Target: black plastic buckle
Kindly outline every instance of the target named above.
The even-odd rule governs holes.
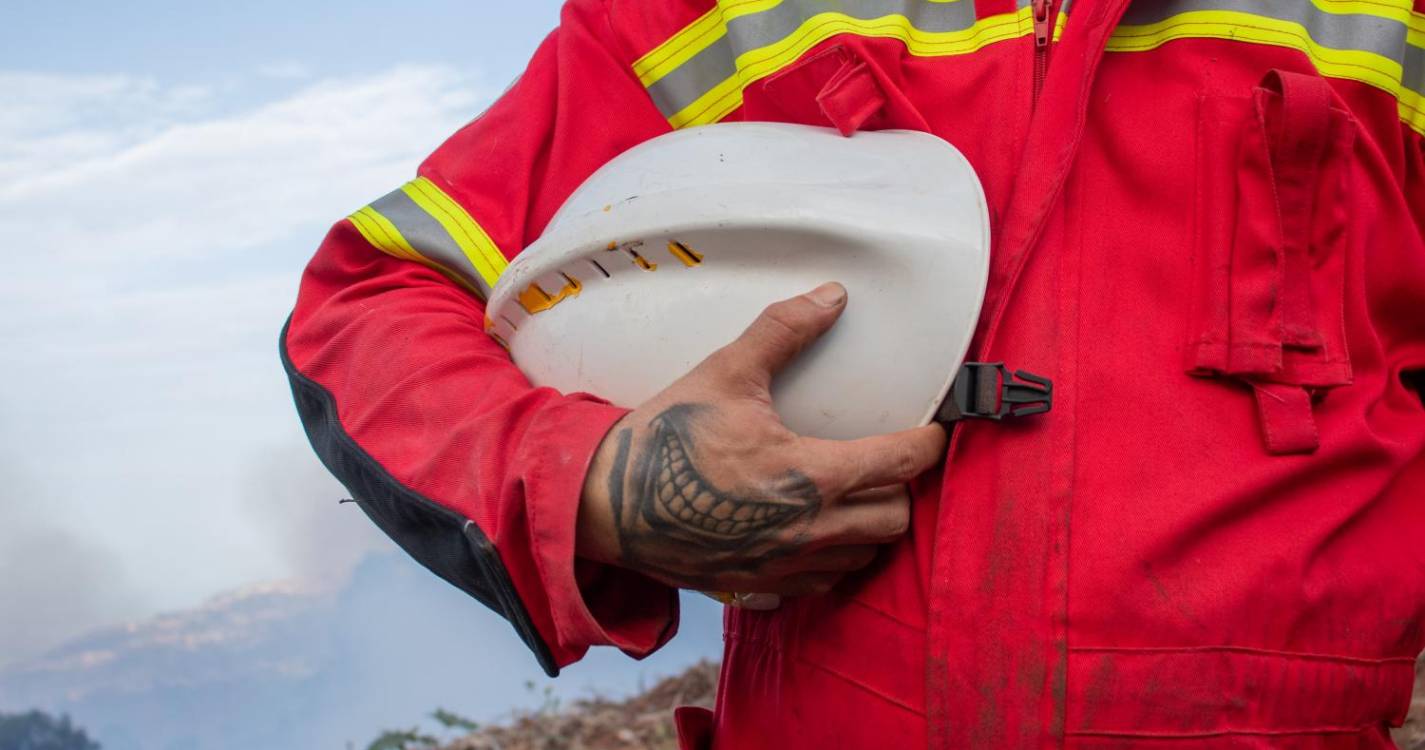
[[[1049,412],[1052,406],[1052,381],[1022,370],[1011,372],[1002,362],[988,363],[971,362],[963,365],[936,416],[936,422],[951,423],[969,418],[1000,421],[1007,417],[1020,417]]]

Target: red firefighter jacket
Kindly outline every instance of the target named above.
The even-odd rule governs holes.
[[[984,182],[993,222],[992,278],[973,359],[1001,361],[1054,379],[1054,411],[1021,421],[960,423],[944,467],[915,482],[911,534],[829,596],[789,601],[772,613],[730,610],[717,711],[680,714],[686,748],[1239,747],[1386,747],[1409,702],[1413,660],[1425,641],[1425,1],[1399,0],[571,0],[520,81],[422,163],[417,178],[336,224],[308,266],[282,348],[300,414],[317,452],[374,521],[428,568],[506,616],[551,675],[599,643],[646,655],[673,634],[677,617],[675,593],[637,575],[575,559],[574,526],[583,474],[597,443],[623,411],[592,396],[532,388],[484,329],[483,296],[582,179],[623,150],[672,129],[733,120],[777,120],[854,130],[902,128],[933,132],[964,151]]]

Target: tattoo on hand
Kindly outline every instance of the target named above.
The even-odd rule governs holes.
[[[705,550],[726,553],[747,551],[760,544],[767,548],[757,552],[762,561],[794,552],[797,540],[773,541],[774,533],[818,513],[822,498],[813,483],[801,473],[792,469],[771,486],[735,491],[719,487],[699,470],[693,427],[706,407],[681,403],[665,410],[651,421],[651,435],[643,445],[629,475],[631,431],[626,428],[618,437],[618,447],[610,479],[610,496],[624,556],[629,563],[642,567],[665,568],[659,561],[680,557],[678,544],[691,544]]]
[[[622,528],[623,487],[631,442],[632,433],[631,429],[623,429],[618,437],[618,446],[614,461],[614,468],[608,479],[608,491],[616,528]]]

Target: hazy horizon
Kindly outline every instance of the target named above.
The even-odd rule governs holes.
[[[393,547],[353,506],[337,506],[346,493],[318,464],[301,432],[276,352],[277,335],[294,299],[300,271],[332,223],[409,178],[424,155],[485,107],[522,69],[538,43],[557,24],[558,1],[478,5],[436,0],[392,6],[371,1],[220,6],[147,0],[127,5],[20,3],[8,12],[9,30],[0,63],[0,237],[13,249],[0,285],[0,471],[7,480],[0,501],[0,667],[98,627],[196,607],[214,594],[258,582],[296,578],[337,583],[363,555]]]

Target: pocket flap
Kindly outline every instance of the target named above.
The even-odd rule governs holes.
[[[1273,70],[1246,96],[1210,95],[1200,99],[1198,142],[1197,234],[1198,278],[1186,359],[1189,373],[1201,376],[1230,376],[1254,386],[1268,449],[1275,453],[1309,452],[1317,446],[1311,394],[1352,382],[1344,321],[1349,219],[1345,206],[1354,154],[1355,122],[1321,76]]]
[[[835,127],[845,136],[868,126],[876,127],[873,118],[882,112],[887,100],[869,65],[854,52],[841,45],[834,45],[807,57],[747,90],[744,95],[744,106],[748,120],[770,120]]]

